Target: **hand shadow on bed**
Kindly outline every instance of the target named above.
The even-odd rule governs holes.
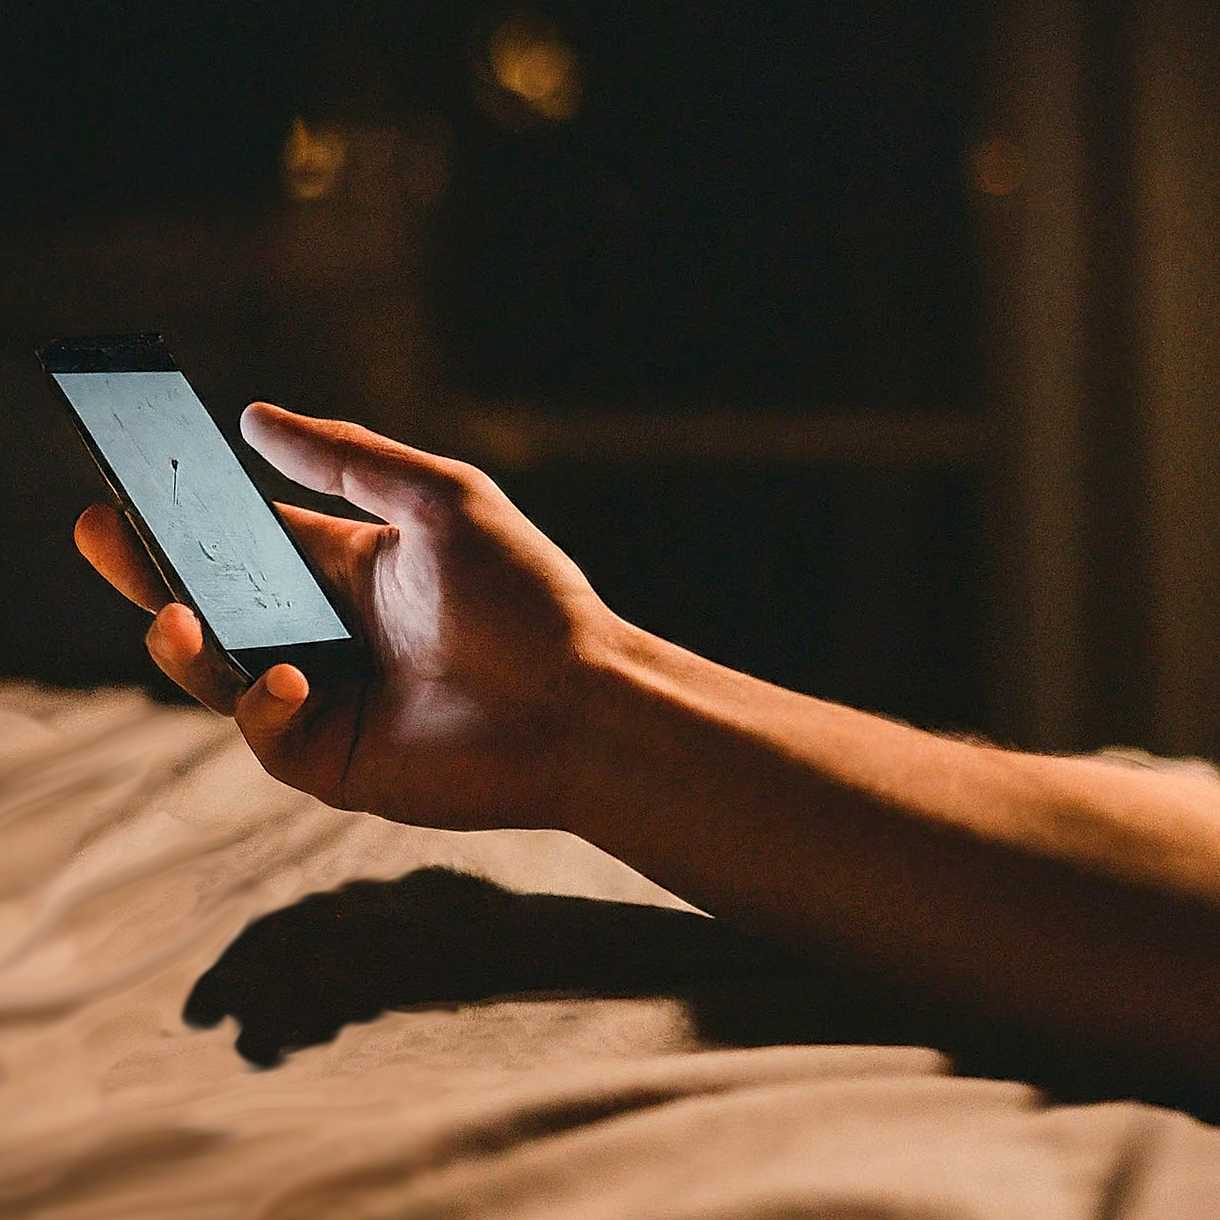
[[[331,1040],[347,1023],[371,1020],[385,1010],[454,1006],[505,996],[573,994],[602,996],[673,995],[688,998],[703,1040],[737,1046],[828,1040],[832,1024],[843,1024],[842,987],[827,988],[823,969],[720,921],[682,910],[577,897],[511,892],[487,880],[432,866],[389,881],[355,881],[333,891],[313,894],[250,923],[194,986],[182,1013],[189,1024],[208,1027],[231,1015],[242,1025],[236,1048],[253,1065],[273,1066],[285,1052]]]
[[[1136,1095],[1189,1110],[1215,1123],[1214,1101],[1116,1079],[1112,1065],[1061,1052],[1032,1036],[922,1002],[917,995],[836,959],[830,952],[795,954],[719,920],[681,910],[585,898],[509,891],[487,880],[431,866],[390,881],[356,881],[330,892],[313,894],[250,923],[197,982],[183,1008],[187,1023],[209,1027],[232,1015],[241,1024],[236,1050],[256,1067],[272,1067],[289,1051],[331,1041],[347,1023],[368,1021],[387,1010],[451,1007],[507,996],[677,996],[686,1002],[702,1045],[739,1047],[796,1044],[925,1045],[946,1050],[960,1074],[1030,1080],[1061,1101]]]

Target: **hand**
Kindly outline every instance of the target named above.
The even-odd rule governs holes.
[[[205,645],[199,623],[188,606],[173,603],[135,534],[114,508],[94,504],[81,515],[74,534],[81,553],[121,592],[156,615],[146,641],[153,659],[167,675],[204,704],[235,719],[260,762],[271,775],[336,807],[369,811],[401,821],[463,829],[500,825],[557,825],[560,781],[568,762],[581,658],[616,621],[574,564],[516,509],[486,474],[468,465],[415,450],[347,422],[313,420],[261,402],[246,410],[241,427],[246,440],[283,473],[313,490],[342,496],[386,522],[369,525],[279,504],[280,515],[363,635],[373,655],[373,673],[312,690],[298,668],[274,665],[247,690]]]

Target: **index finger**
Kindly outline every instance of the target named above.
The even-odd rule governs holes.
[[[266,403],[258,402],[248,405],[240,420],[243,439],[282,473],[306,487],[325,494],[336,495],[390,523],[400,525],[412,524],[421,506],[455,488],[456,473],[462,464],[413,448],[346,421],[312,419]]]
[[[78,549],[87,561],[121,593],[134,603],[154,614],[171,601],[171,597],[155,567],[131,526],[121,514],[108,504],[95,503],[86,508],[77,520],[74,530],[74,539]]]

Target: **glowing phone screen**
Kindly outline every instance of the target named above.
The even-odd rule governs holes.
[[[175,371],[51,373],[225,650],[268,647],[351,638],[335,610],[183,375]]]

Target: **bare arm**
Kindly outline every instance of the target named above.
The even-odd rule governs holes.
[[[573,761],[567,825],[697,905],[788,941],[841,948],[934,999],[1018,1022],[1055,1040],[1220,1085],[1220,785],[1203,776],[1122,768],[1097,759],[1035,756],[942,737],[781,689],[728,670],[625,626],[598,658],[581,756]]]

